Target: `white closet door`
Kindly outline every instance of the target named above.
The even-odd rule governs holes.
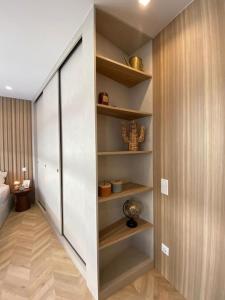
[[[73,54],[61,69],[61,101],[62,123],[62,142],[63,148],[62,152],[63,172],[63,225],[64,235],[84,262],[86,261],[86,225],[87,221],[85,215],[85,209],[87,190],[89,185],[88,180],[88,169],[85,163],[85,157],[86,147],[85,142],[89,137],[84,135],[87,133],[85,120],[86,116],[85,108],[86,106],[84,77],[85,75],[83,71],[83,48],[81,43],[75,50]]]
[[[43,129],[42,125],[43,123],[43,93],[39,98],[37,102],[35,104],[35,123],[36,135],[35,139],[36,149],[36,167],[35,171],[36,175],[35,177],[36,195],[37,199],[41,204],[44,208],[45,206],[44,191],[44,182],[45,182],[44,178],[45,174],[44,170],[44,166],[43,141],[44,143],[43,137],[43,133],[42,135]]]
[[[61,232],[62,223],[61,218],[61,197],[60,174],[60,152],[59,121],[59,83],[58,74],[57,72],[44,90],[42,95],[36,103],[37,134],[37,179],[39,199],[45,207],[58,231]]]
[[[59,121],[59,82],[58,73],[56,73],[47,86],[43,91],[44,103],[44,110],[43,115],[45,116],[43,125],[44,139],[44,149],[45,157],[44,155],[45,167],[45,202],[46,208],[53,222],[59,231],[61,232],[62,223],[61,218],[61,193],[60,170],[60,144]]]

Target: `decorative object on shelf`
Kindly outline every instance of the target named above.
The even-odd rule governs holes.
[[[30,185],[31,181],[29,180],[23,180],[22,186],[25,190],[26,189],[30,188]]]
[[[118,193],[122,192],[123,188],[123,184],[122,180],[113,180],[115,181],[111,181],[112,187],[112,192],[114,193]]]
[[[126,65],[137,70],[142,71],[143,71],[143,65],[142,58],[141,58],[137,56],[133,56],[129,58],[129,62],[125,56],[123,56],[124,61]]]
[[[141,202],[134,200],[128,200],[124,203],[123,207],[123,211],[125,216],[129,218],[129,219],[127,222],[127,226],[131,228],[134,228],[138,226],[138,224],[136,220],[139,216],[142,210],[142,206]]]
[[[129,58],[129,65],[133,68],[140,71],[143,71],[143,63],[141,58],[137,56],[133,56]]]
[[[19,190],[20,186],[20,181],[14,181],[14,190],[17,191]]]
[[[126,123],[123,123],[122,126],[122,137],[125,144],[126,142],[129,146],[128,148],[129,150],[130,151],[138,151],[139,149],[139,143],[140,143],[144,142],[145,134],[145,130],[144,126],[140,126],[134,121],[133,121],[129,123],[129,129],[126,125]]]
[[[109,196],[112,192],[112,187],[111,183],[107,182],[102,182],[104,183],[99,184],[99,189],[98,187],[99,192],[99,196],[101,197],[105,197]]]
[[[107,93],[105,92],[101,92],[100,94],[99,92],[98,102],[99,104],[108,105],[109,105],[109,97]]]

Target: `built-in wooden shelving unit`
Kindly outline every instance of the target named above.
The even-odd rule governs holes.
[[[152,114],[147,112],[143,112],[141,111],[128,109],[111,106],[97,104],[97,110],[98,114],[100,114],[117,118],[122,119],[129,120],[133,120],[152,116]]]
[[[126,45],[126,52],[121,45],[121,38],[112,39],[112,36],[120,36],[121,27],[115,18],[114,22],[115,26],[109,26],[109,33],[101,35],[98,31],[96,37],[96,73],[96,87],[97,95],[102,92],[106,92],[110,99],[110,105],[96,104],[96,108],[98,124],[98,181],[122,178],[126,180],[121,193],[112,193],[106,197],[98,197],[99,221],[99,258],[100,300],[106,299],[114,292],[128,284],[153,267],[154,263],[152,249],[154,226],[152,222],[153,199],[152,174],[152,161],[151,157],[152,149],[152,113],[151,62],[152,45],[143,43],[137,52],[132,50],[133,29],[129,35],[129,41]],[[140,147],[141,151],[127,151],[127,145],[122,145],[121,128],[121,119],[130,121],[139,119],[138,125],[143,125],[146,130],[146,140]],[[137,221],[138,225],[135,229],[127,226],[127,218],[123,218],[123,205],[127,199],[137,199],[143,204],[143,213]],[[123,57],[127,58],[130,53],[138,54],[143,60],[144,70],[150,70],[142,72],[123,63]],[[98,14],[96,18],[102,29],[102,14]],[[114,44],[115,39],[119,42]],[[139,43],[136,39],[135,44]],[[126,182],[130,180],[134,182]]]
[[[97,72],[98,72],[122,84],[128,87],[132,87],[143,81],[151,79],[151,75],[141,71],[136,70],[126,65],[107,58],[103,56],[97,55],[96,58],[96,64]]]
[[[104,203],[110,201],[116,200],[120,200],[125,198],[133,196],[146,192],[153,190],[153,188],[151,187],[146,186],[134,183],[127,183],[123,185],[123,191],[119,193],[112,193],[110,196],[106,197],[98,197],[99,203]]]
[[[154,226],[150,223],[142,219],[137,220],[138,224],[139,225],[135,228],[130,228],[126,226],[126,218],[123,218],[100,231],[99,236],[99,249],[101,250],[112,245],[129,238],[152,227]]]
[[[149,150],[150,151],[114,151],[98,152],[98,156],[115,156],[119,155],[117,156],[124,155],[135,155],[146,154],[150,154],[153,152]]]
[[[154,267],[154,263],[150,260],[148,256],[135,248],[130,247],[128,249],[114,258],[107,267],[100,270],[101,275],[100,280],[100,289],[101,287],[100,295],[100,299],[105,299],[115,291],[125,286],[132,281],[136,279],[136,278],[149,270]]]

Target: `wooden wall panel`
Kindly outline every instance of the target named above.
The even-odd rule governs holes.
[[[25,179],[27,178],[32,179],[33,172],[32,169],[32,103],[28,101],[2,97],[0,97],[0,170],[4,171],[8,171],[7,183],[11,185],[16,179],[21,181],[24,179],[24,175],[22,171],[22,167],[26,167],[27,171],[25,174]]]
[[[225,23],[225,0],[196,0],[158,35],[153,43],[154,53],[154,154],[155,218],[156,235],[155,246],[156,266],[169,281],[189,300],[225,300],[225,241],[224,237],[225,231],[225,37],[224,33]],[[161,196],[160,191],[160,178],[167,178],[169,182],[169,196]],[[160,251],[161,241],[170,246],[170,257],[165,257]]]

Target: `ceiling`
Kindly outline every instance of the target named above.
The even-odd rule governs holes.
[[[0,0],[0,39],[1,43],[0,52],[0,95],[3,96],[25,99],[33,99],[45,81],[49,74],[68,45],[93,4],[93,0],[27,0]],[[128,24],[153,37],[163,29],[182,9],[189,4],[193,0],[153,0],[145,9],[138,4],[137,0],[94,0],[95,4],[105,11],[115,16]],[[10,86],[14,89],[10,91],[5,89],[5,86]],[[165,5],[166,1],[170,5]]]
[[[0,95],[24,99],[33,99],[69,43],[72,39],[76,31],[88,12],[92,4],[92,0],[0,0]],[[6,85],[13,87],[12,92],[5,89]]]
[[[137,0],[95,0],[95,4],[105,11],[118,18],[133,27],[145,33],[153,38],[175,18],[186,6],[190,4],[194,0],[151,0],[148,6],[144,7],[139,4]]]

